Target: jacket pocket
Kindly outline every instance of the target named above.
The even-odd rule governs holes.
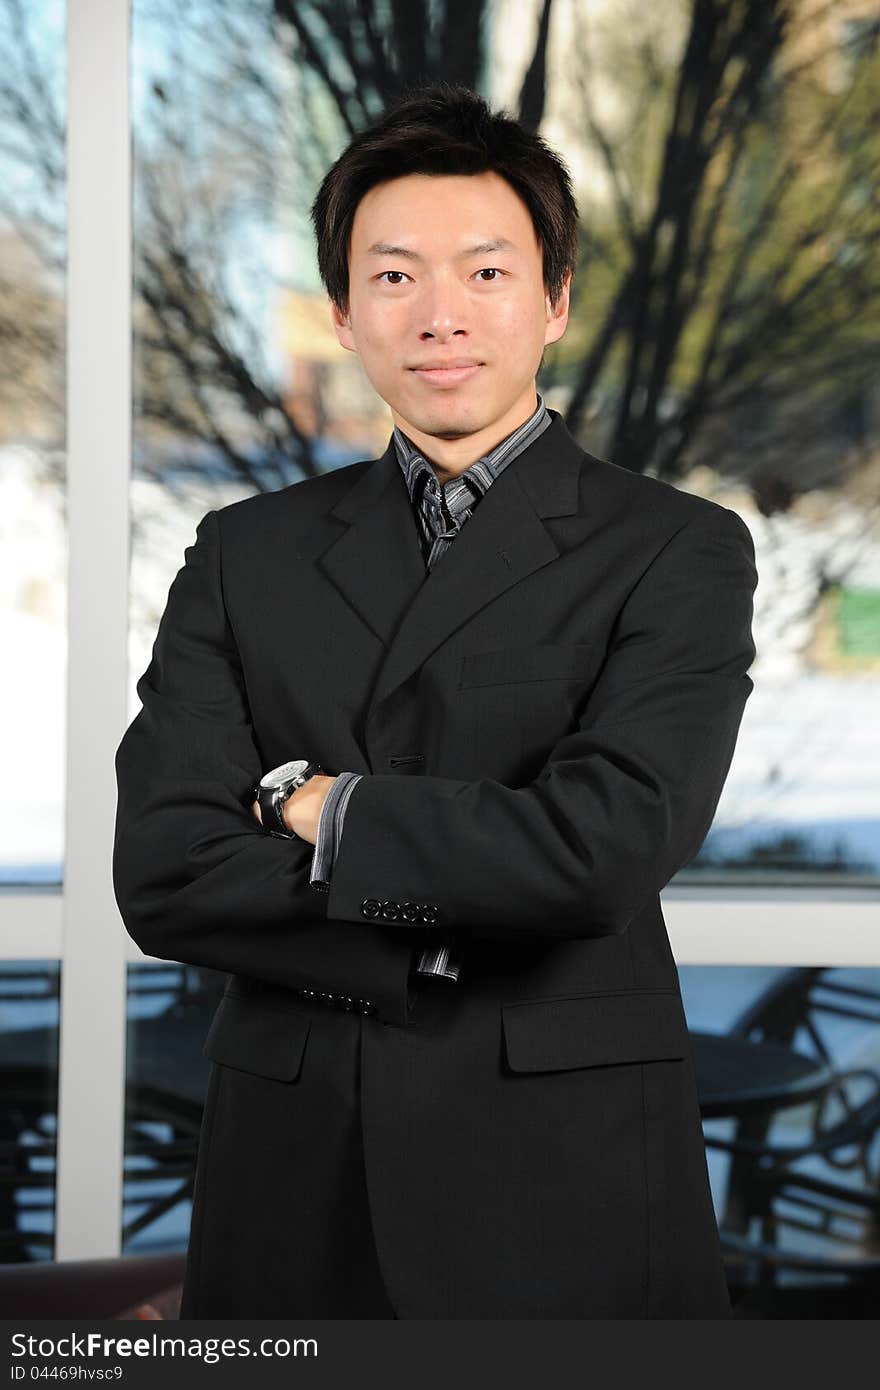
[[[228,992],[221,998],[202,1048],[203,1055],[221,1064],[281,1081],[293,1081],[299,1076],[311,1022],[309,1018],[295,1010],[258,1003]]]
[[[597,644],[546,644],[541,644],[469,653],[461,658],[459,689],[476,686],[536,681],[545,681],[583,678],[595,671],[600,653]]]
[[[679,991],[661,988],[602,993],[506,1003],[502,1005],[503,1033],[508,1066],[515,1072],[553,1071],[687,1057],[690,1043]]]

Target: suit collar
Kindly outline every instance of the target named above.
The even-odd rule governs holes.
[[[408,490],[395,453],[392,435],[384,453],[370,464],[329,513],[347,526],[317,559],[322,570],[387,649],[375,683],[368,718],[445,641],[483,607],[531,573],[556,559],[560,551],[543,519],[578,512],[579,474],[584,455],[557,412],[551,410],[552,424],[510,464],[494,482],[452,546],[429,574],[426,570]]]

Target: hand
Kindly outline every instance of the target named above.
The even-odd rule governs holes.
[[[314,845],[317,839],[317,827],[324,801],[335,776],[315,774],[291,794],[283,804],[282,813],[285,826],[299,837]],[[261,825],[262,820],[259,802],[255,800],[252,805],[251,810]]]

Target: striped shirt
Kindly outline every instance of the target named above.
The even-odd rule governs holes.
[[[410,496],[427,571],[431,570],[453,542],[481,499],[506,466],[536,440],[553,421],[539,392],[533,415],[462,473],[441,486],[434,469],[408,437],[395,425],[392,436],[396,455]],[[363,774],[341,771],[331,784],[320,814],[310,876],[311,887],[328,892],[330,876],[340,844],[346,808],[353,790]],[[416,969],[418,973],[458,980],[462,962],[452,944],[427,947],[422,951]]]

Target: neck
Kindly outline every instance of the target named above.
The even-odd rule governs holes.
[[[446,436],[421,430],[392,409],[392,417],[395,425],[409,438],[431,466],[442,485],[465,472],[476,460],[486,455],[534,414],[538,404],[536,390],[533,383],[505,414],[490,425],[470,433]]]

